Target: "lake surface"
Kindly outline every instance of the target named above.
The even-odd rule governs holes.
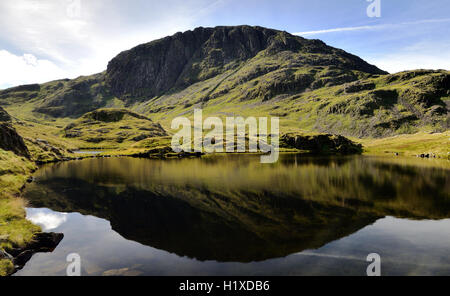
[[[54,252],[36,254],[17,275],[65,275],[67,266],[66,258],[69,253],[80,254],[82,275],[366,275],[368,253],[378,253],[381,257],[381,275],[450,275],[450,172],[447,161],[398,158],[388,159],[362,156],[342,157],[309,157],[297,154],[282,154],[277,164],[259,164],[259,155],[222,155],[193,159],[155,160],[127,158],[105,158],[66,162],[43,166],[35,175],[36,181],[27,186],[25,194],[31,207],[27,209],[27,218],[42,226],[45,231],[64,233],[64,238]]]

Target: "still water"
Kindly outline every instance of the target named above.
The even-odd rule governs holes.
[[[381,257],[381,275],[450,275],[450,173],[448,161],[404,159],[387,159],[363,156],[318,158],[295,154],[282,154],[277,164],[260,164],[258,155],[223,155],[206,157],[201,159],[159,160],[125,158],[89,159],[43,166],[35,175],[36,181],[28,186],[25,195],[29,202],[27,217],[47,231],[64,233],[64,238],[54,252],[36,254],[17,275],[65,275],[67,266],[66,258],[69,253],[78,253],[81,257],[82,275],[365,275],[368,264],[365,259],[369,253],[378,253]]]

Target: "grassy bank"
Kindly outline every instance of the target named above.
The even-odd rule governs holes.
[[[450,130],[442,133],[420,133],[408,135],[401,135],[393,137],[377,139],[359,139],[355,140],[364,145],[366,154],[382,155],[386,155],[398,153],[399,155],[408,156],[415,156],[423,154],[429,154],[430,156],[435,156],[440,158],[449,159],[450,147]]]
[[[30,175],[36,168],[32,162],[11,152],[5,151],[0,149],[0,242],[0,249],[5,249],[15,247],[23,247],[32,240],[35,233],[40,231],[40,227],[33,224],[25,219],[25,212],[24,208],[27,203],[20,197],[20,192]],[[7,259],[0,259],[0,276],[9,275],[13,270],[13,265],[11,261]]]

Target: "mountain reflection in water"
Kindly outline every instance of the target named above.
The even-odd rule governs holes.
[[[34,213],[34,218],[53,222],[52,230],[58,228],[57,222],[66,223],[66,215],[51,218],[56,212],[80,214],[104,219],[110,222],[112,230],[124,238],[154,248],[202,262],[206,261],[243,263],[260,262],[304,251],[326,248],[329,243],[349,236],[387,216],[419,221],[450,219],[449,173],[446,162],[438,162],[430,167],[423,160],[403,159],[384,160],[370,157],[340,157],[314,158],[293,154],[283,154],[276,165],[259,164],[259,157],[254,155],[220,155],[200,159],[156,160],[126,158],[90,159],[45,166],[36,173],[36,181],[27,187],[26,196],[32,207],[50,209],[43,213]],[[351,255],[365,260],[364,256],[373,251],[362,248]],[[436,272],[445,272],[449,264],[441,261]],[[436,247],[446,246],[447,242],[436,236]],[[278,273],[300,273],[290,267]],[[151,267],[141,268],[145,274],[152,274]],[[95,242],[84,240],[84,248]],[[273,274],[274,270],[265,269],[265,274]],[[450,235],[450,231],[444,229],[442,235]],[[325,269],[319,274],[329,274]],[[450,255],[450,251],[443,251],[445,255]],[[80,225],[79,233],[85,231]],[[365,240],[356,241],[352,244],[361,243]],[[378,240],[389,245],[389,241]],[[401,251],[408,253],[410,249]]]

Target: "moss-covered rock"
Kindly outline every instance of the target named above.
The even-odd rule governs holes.
[[[103,145],[103,147],[126,142],[135,143],[149,138],[167,136],[166,132],[159,123],[154,123],[151,119],[131,111],[124,109],[113,109],[99,109],[88,113],[72,123],[66,126],[64,130],[64,136],[67,138],[80,140],[87,143]]]
[[[290,134],[285,134],[280,137],[280,146],[287,148],[295,148],[300,150],[304,150],[308,151],[312,153],[321,154],[362,154],[362,145],[354,142],[342,136],[326,134],[312,135]]]

